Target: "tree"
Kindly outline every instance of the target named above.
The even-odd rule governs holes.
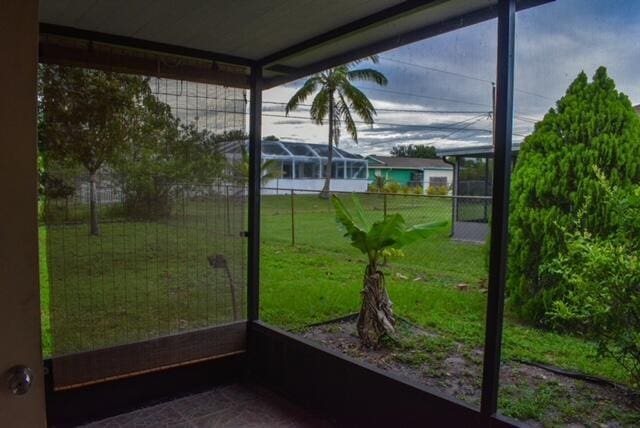
[[[430,145],[416,145],[410,144],[408,145],[397,145],[392,148],[390,152],[391,155],[397,157],[403,157],[419,158],[436,159],[438,158],[435,147]]]
[[[376,347],[383,336],[394,332],[395,320],[393,316],[392,303],[385,288],[384,274],[379,268],[379,264],[389,250],[403,247],[419,239],[428,237],[432,230],[446,223],[421,224],[410,227],[406,227],[403,217],[399,214],[388,215],[382,220],[369,224],[365,218],[364,211],[357,198],[353,197],[353,215],[348,211],[343,203],[337,196],[333,195],[332,199],[336,212],[336,218],[338,222],[345,230],[345,236],[351,240],[351,245],[358,249],[367,256],[368,261],[364,274],[362,297],[362,304],[357,323],[357,330],[364,347]]]
[[[125,209],[129,217],[156,220],[170,216],[173,199],[172,195],[181,190],[197,190],[199,186],[207,186],[223,175],[226,164],[225,158],[219,149],[219,143],[236,137],[234,132],[215,134],[205,129],[198,129],[194,123],[182,124],[171,115],[169,107],[151,94],[144,112],[147,116],[143,121],[141,128],[141,134],[135,143],[120,151],[112,164],[117,173],[124,196]]]
[[[578,333],[594,341],[598,346],[598,355],[610,357],[630,374],[632,383],[636,388],[640,386],[640,258],[638,258],[640,229],[640,186],[612,187],[602,173],[601,189],[604,195],[597,205],[605,205],[612,213],[611,233],[606,236],[595,236],[583,229],[582,220],[585,213],[596,208],[590,200],[580,209],[575,224],[577,231],[565,234],[567,251],[558,255],[556,259],[544,265],[543,269],[569,285],[571,290],[559,300],[555,301],[549,314],[553,323],[573,334]]]
[[[310,115],[315,124],[322,125],[328,117],[328,154],[327,165],[325,169],[325,181],[320,197],[328,198],[330,194],[330,182],[332,170],[333,150],[334,145],[338,146],[341,125],[344,123],[347,131],[357,144],[358,138],[357,128],[352,112],[362,119],[367,125],[373,125],[376,110],[365,94],[351,82],[358,81],[368,81],[383,86],[388,83],[387,78],[380,72],[371,68],[353,69],[360,61],[356,61],[344,65],[338,66],[316,74],[309,78],[287,103],[285,110],[286,115],[295,110],[310,96],[317,91],[310,109]],[[376,64],[378,60],[375,56],[370,59]]]
[[[41,104],[44,119],[41,128],[43,144],[49,157],[65,162],[81,164],[89,173],[90,193],[90,234],[99,235],[100,231],[98,222],[96,185],[98,170],[121,149],[129,143],[131,136],[137,135],[137,110],[148,85],[140,77],[73,67],[53,66],[43,65],[40,69]]]
[[[640,120],[626,95],[618,92],[612,79],[608,77],[605,67],[599,67],[591,83],[582,71],[568,89],[566,93],[535,127],[534,131],[523,143],[513,175],[511,194],[509,268],[507,288],[510,304],[523,319],[543,324],[548,321],[547,313],[555,301],[562,300],[572,286],[547,272],[540,266],[566,252],[566,234],[575,231],[575,218],[579,207],[591,200],[591,209],[585,212],[582,222],[583,231],[595,236],[606,236],[611,230],[611,212],[606,205],[598,203],[603,196],[595,167],[602,171],[606,171],[613,186],[623,186],[640,182]]]

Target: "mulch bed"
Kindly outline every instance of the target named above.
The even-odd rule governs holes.
[[[483,351],[451,341],[402,319],[398,321],[396,335],[386,340],[378,349],[367,349],[362,347],[356,331],[356,315],[310,326],[302,333],[304,337],[363,362],[405,378],[413,380],[479,407],[481,386]],[[515,361],[509,361],[502,364],[500,381],[501,389],[501,408],[504,413],[522,420],[526,426],[590,426],[609,427],[630,426],[640,424],[640,412],[637,398],[627,389],[605,382],[594,382],[563,375],[544,368]]]

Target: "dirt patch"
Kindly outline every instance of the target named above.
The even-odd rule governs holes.
[[[483,351],[451,340],[435,332],[429,331],[402,320],[398,322],[396,336],[385,340],[378,349],[365,349],[359,343],[354,316],[333,322],[311,326],[303,333],[304,337],[356,359],[397,375],[436,389],[473,405],[479,406],[482,374]],[[527,426],[556,426],[560,425],[609,427],[640,426],[640,414],[637,397],[632,396],[627,389],[593,383],[557,374],[541,368],[513,361],[507,361],[502,363],[500,383],[501,387],[500,408],[502,413],[521,420]]]

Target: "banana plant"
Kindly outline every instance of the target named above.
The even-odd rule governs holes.
[[[345,232],[344,236],[350,239],[351,245],[367,256],[368,260],[364,275],[361,307],[357,322],[357,331],[364,347],[377,347],[382,337],[395,331],[395,319],[393,315],[393,306],[385,287],[384,273],[379,269],[379,263],[384,256],[385,250],[398,249],[420,239],[427,238],[434,229],[446,224],[446,222],[423,224],[407,227],[404,218],[399,214],[386,215],[383,220],[370,223],[366,219],[363,208],[356,197],[352,197],[354,209],[350,212],[336,195],[332,195],[332,199],[336,212],[336,219]]]

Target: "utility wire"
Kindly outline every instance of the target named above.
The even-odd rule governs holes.
[[[468,119],[470,122],[464,126],[458,129],[457,129],[450,133],[445,136],[444,139],[448,139],[448,138],[462,130],[466,129],[470,126],[476,123],[484,117],[485,116],[479,116],[474,118]]]
[[[372,87],[361,87],[364,89],[393,94],[399,95],[408,96],[419,98],[430,99],[455,103],[470,105],[480,106],[488,108],[491,108],[491,106],[486,104],[449,98],[429,96],[425,95],[412,93]]]
[[[376,111],[383,112],[389,112],[412,113],[423,113],[446,114],[485,114],[489,112],[483,111],[455,110],[433,110],[411,109],[400,109],[380,108],[376,108]],[[280,105],[285,105],[288,103],[284,102],[268,101],[263,101],[263,104]],[[311,104],[299,104],[299,106],[307,107],[311,107]]]
[[[463,124],[470,120],[468,117],[467,119],[444,126],[436,125],[412,124],[406,124],[374,121],[374,124],[395,127],[406,127],[420,129],[430,129],[447,131],[448,130],[456,130],[458,131],[463,130],[487,133],[492,133],[492,130],[480,128],[456,128],[457,125]],[[288,115],[263,113],[262,116],[286,119],[294,119],[311,120],[311,117]],[[369,126],[369,124],[363,121],[354,120],[354,123],[361,125],[365,125]],[[523,137],[526,135],[516,133],[512,133],[512,135]],[[482,116],[487,115],[484,112]]]
[[[458,77],[476,81],[490,84],[494,84],[494,82],[490,80],[464,74],[422,65],[384,56],[380,56],[379,58],[386,61],[393,62],[405,65],[423,69],[429,71],[438,72]],[[537,97],[548,100],[554,101],[554,99],[550,97],[536,93],[519,89],[514,87],[514,91]]]

